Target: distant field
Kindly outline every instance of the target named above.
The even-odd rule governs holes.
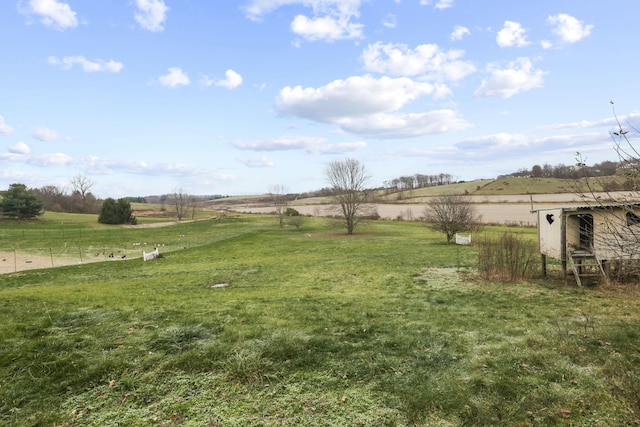
[[[374,192],[371,200],[378,214],[385,219],[417,220],[423,217],[424,206],[431,201],[433,197],[444,194],[458,194],[468,196],[471,202],[475,204],[483,222],[493,224],[536,226],[538,217],[531,210],[568,205],[577,205],[592,202],[595,196],[605,203],[613,196],[622,200],[638,200],[638,194],[634,192],[620,192],[606,193],[602,192],[603,184],[614,180],[621,181],[620,177],[595,178],[590,180],[588,185],[583,181],[549,178],[519,178],[511,177],[498,180],[481,180],[388,193],[381,190]],[[274,209],[269,197],[261,196],[231,198],[207,203],[210,208],[222,208],[245,213],[272,213]],[[288,205],[304,215],[317,216],[330,216],[336,213],[330,209],[331,198],[327,197],[309,197],[291,200]]]
[[[373,199],[378,203],[420,203],[430,197],[446,194],[462,194],[472,196],[485,196],[497,198],[502,196],[529,195],[547,195],[558,194],[575,195],[585,193],[603,191],[603,184],[615,182],[620,186],[625,179],[621,177],[613,177],[593,178],[588,181],[579,180],[548,178],[522,178],[508,177],[510,178],[479,180],[394,192],[388,192],[381,190],[374,192]],[[267,194],[248,196],[238,196],[205,202],[206,206],[213,209],[231,206],[264,206],[270,204],[270,199]],[[324,205],[330,200],[326,197],[308,197],[306,198],[298,198],[289,202],[290,206]]]

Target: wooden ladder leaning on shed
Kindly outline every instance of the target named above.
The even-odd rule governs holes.
[[[569,260],[579,288],[583,286],[582,280],[589,278],[606,279],[606,275],[602,266],[602,263],[594,252],[586,250],[578,250],[570,252]]]

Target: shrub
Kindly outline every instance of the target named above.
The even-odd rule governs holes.
[[[298,216],[300,215],[298,211],[295,209],[288,207],[285,212],[285,216]]]
[[[478,270],[484,279],[495,279],[512,282],[530,279],[539,273],[540,265],[535,262],[538,254],[538,248],[536,243],[509,232],[504,232],[499,239],[485,237],[484,241],[480,241],[478,259]]]
[[[304,221],[304,217],[302,216],[296,215],[298,216],[291,216],[288,221],[289,224],[295,226],[296,229],[298,229],[303,225]]]
[[[132,210],[130,202],[123,198],[117,200],[117,201],[112,198],[107,198],[103,203],[99,216],[98,222],[104,224],[130,224],[135,225],[137,222],[136,218],[132,215]]]

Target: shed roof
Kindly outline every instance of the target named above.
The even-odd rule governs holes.
[[[602,204],[595,203],[588,205],[563,206],[559,207],[549,207],[536,209],[532,209],[531,212],[533,213],[541,211],[557,210],[560,209],[564,212],[569,212],[594,210],[605,210],[615,208],[627,209],[631,209],[640,208],[640,202],[630,202],[628,203]]]

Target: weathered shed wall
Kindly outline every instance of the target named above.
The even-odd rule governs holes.
[[[603,207],[599,206],[592,208],[560,208],[544,209],[537,211],[538,217],[538,230],[540,253],[549,257],[562,260],[572,251],[579,250],[591,250],[601,259],[607,260],[622,259],[640,259],[640,212],[635,212],[627,207]]]
[[[640,223],[629,222],[627,215],[637,215],[634,212],[627,209],[616,209],[609,211],[597,211],[593,213],[594,217],[594,249],[600,259],[605,259],[609,260],[618,259],[640,259],[640,252],[638,246],[640,242]]]
[[[563,208],[556,208],[554,209],[546,209],[538,211],[538,232],[540,253],[554,259],[562,259],[562,252],[563,216]]]

